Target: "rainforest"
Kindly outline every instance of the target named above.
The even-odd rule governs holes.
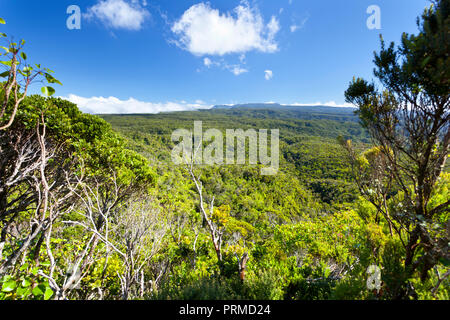
[[[357,76],[348,80],[345,98],[352,107],[258,103],[218,105],[205,109],[159,113],[95,114],[82,112],[76,104],[54,94],[63,85],[57,78],[58,72],[28,61],[32,58],[24,54],[25,41],[17,42],[2,32],[0,111],[0,300],[415,300],[450,300],[450,171],[447,159],[450,146],[450,68],[449,53],[450,1],[439,0],[419,16],[419,32],[415,35],[403,34],[399,45],[382,42],[372,58],[376,83]],[[252,148],[260,150],[262,141],[243,138],[244,161],[196,162],[191,152],[187,161],[173,162],[172,153],[178,144],[172,134],[181,129],[194,134],[200,120],[203,134],[214,129],[216,150],[226,150],[227,130],[268,131],[267,155],[277,154],[278,168],[273,174],[261,174],[266,165],[260,156],[251,158]],[[197,141],[188,135],[190,150],[208,148],[207,139]],[[270,144],[270,132],[279,131],[278,144]],[[33,85],[42,88],[40,94],[28,92]]]

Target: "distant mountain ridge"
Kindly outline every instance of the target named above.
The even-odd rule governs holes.
[[[276,103],[245,103],[247,104],[225,105],[216,105],[210,109],[198,110],[202,113],[221,114],[225,116],[236,116],[250,118],[268,119],[271,118],[284,119],[321,120],[332,120],[342,122],[348,121],[353,122],[358,122],[359,118],[355,112],[358,108],[348,107],[338,107],[322,105],[298,106],[300,105],[284,105]]]
[[[296,111],[313,112],[338,113],[351,113],[353,114],[356,108],[352,107],[339,107],[323,105],[313,105],[309,106],[307,105],[303,106],[295,105],[284,105],[277,103],[245,103],[247,104],[224,105],[216,105],[212,107],[212,110],[216,109],[264,109],[286,111]]]

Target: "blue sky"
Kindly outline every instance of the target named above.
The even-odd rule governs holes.
[[[0,5],[0,16],[6,20],[7,25],[0,25],[0,31],[19,39],[24,38],[27,42],[25,50],[31,62],[40,63],[55,71],[55,75],[64,85],[57,87],[56,95],[67,98],[78,104],[83,111],[98,113],[152,112],[180,110],[214,105],[253,102],[276,102],[286,104],[316,104],[344,105],[344,90],[354,75],[372,78],[373,51],[379,49],[379,33],[388,41],[399,42],[402,32],[417,33],[416,18],[430,2],[426,0],[309,0],[259,0],[255,1],[223,0],[212,1],[158,0],[83,0],[25,1],[1,0]],[[82,13],[80,30],[69,30],[65,24],[69,16],[66,11],[71,4],[79,6]],[[377,5],[381,11],[381,30],[369,29],[365,23],[370,16],[366,11],[370,5]]]

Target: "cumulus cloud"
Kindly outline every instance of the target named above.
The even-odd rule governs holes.
[[[185,101],[177,102],[173,102],[157,103],[140,101],[130,97],[128,100],[121,100],[115,97],[92,97],[88,98],[79,96],[71,94],[67,97],[62,98],[77,104],[81,111],[93,114],[131,114],[154,113],[176,111],[184,111],[202,109],[207,109],[211,107],[199,99],[193,103],[189,103]]]
[[[137,30],[141,29],[146,18],[150,16],[149,12],[140,5],[139,1],[135,0],[130,1],[120,0],[99,0],[95,5],[87,9],[87,13],[84,16],[89,19],[97,19],[110,28],[116,29]],[[146,6],[148,2],[144,1],[142,5]]]
[[[265,79],[268,80],[272,79],[273,75],[273,71],[269,70],[266,70],[264,71],[265,75]]]
[[[221,13],[219,10],[211,8],[210,3],[201,3],[194,5],[184,12],[180,19],[173,24],[171,29],[177,38],[174,42],[180,47],[198,56],[207,55],[222,55],[234,53],[244,53],[253,50],[270,53],[278,50],[278,46],[275,40],[275,37],[280,28],[278,20],[273,16],[269,23],[265,24],[260,13],[256,8],[252,8],[245,0],[231,12]]]

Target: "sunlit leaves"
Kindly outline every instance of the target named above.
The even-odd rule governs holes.
[[[55,89],[51,87],[47,86],[41,88],[41,92],[46,96],[51,96],[55,93]]]
[[[12,62],[10,61],[0,61],[1,64],[11,67],[12,66]]]
[[[10,292],[14,290],[17,286],[17,282],[12,279],[5,281],[2,285],[1,291],[4,292]]]
[[[46,73],[44,73],[44,75],[48,83],[53,84],[51,83],[55,83],[57,84],[62,85],[62,83],[51,75],[52,74]]]
[[[40,298],[45,300],[49,300],[52,296],[53,295],[53,291],[47,286],[43,284],[40,284],[33,289],[32,292],[35,297]]]

